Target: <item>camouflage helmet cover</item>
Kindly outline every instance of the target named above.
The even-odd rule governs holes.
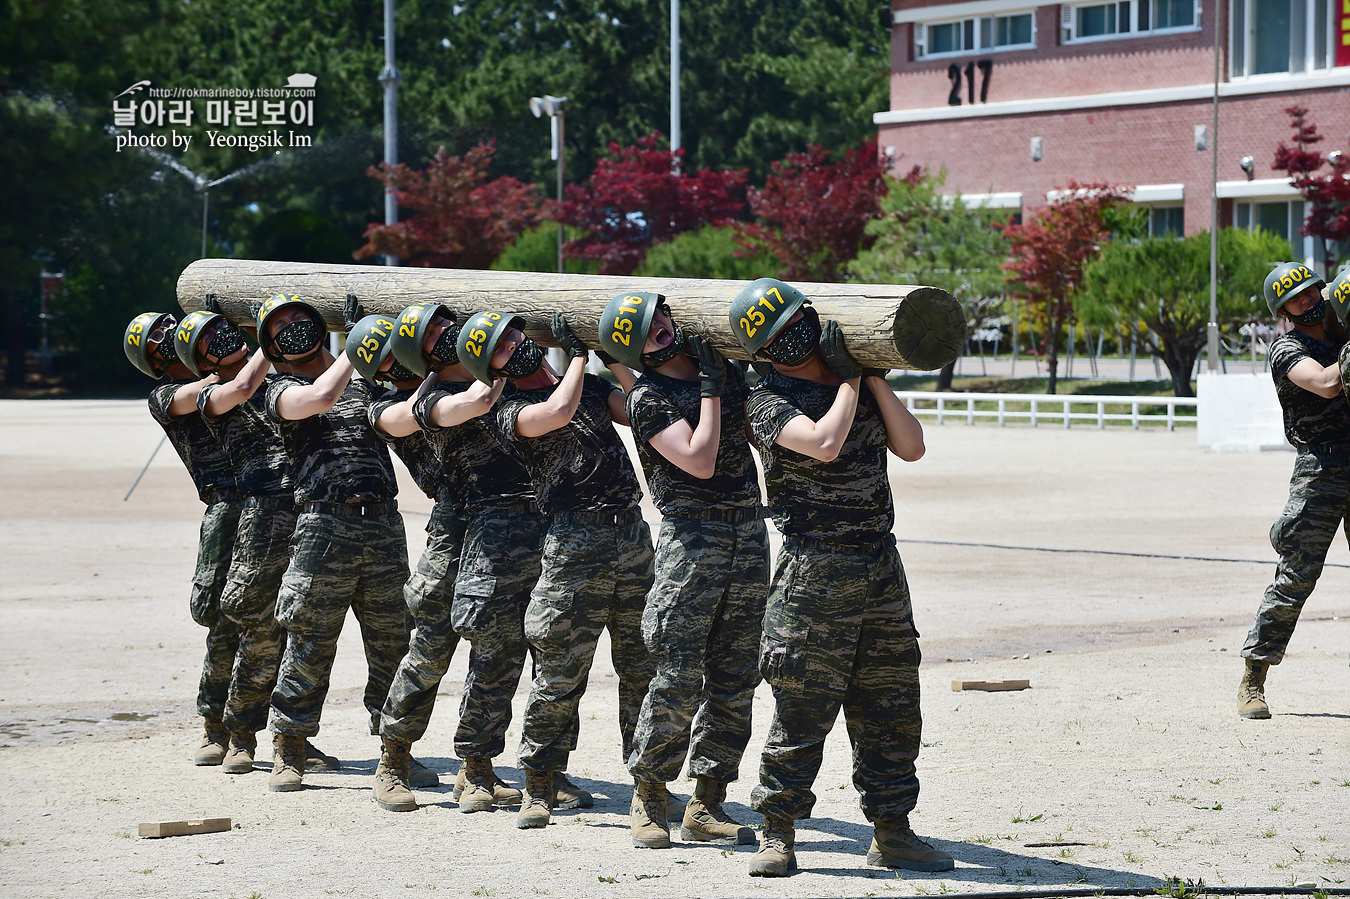
[[[523,330],[524,324],[523,319],[509,312],[485,310],[469,317],[461,326],[456,344],[458,358],[465,368],[479,380],[490,385],[493,380],[490,370],[490,361],[497,344],[506,331],[513,327]]]
[[[1264,284],[1264,295],[1272,315],[1278,318],[1281,314],[1281,309],[1286,302],[1310,286],[1325,287],[1325,281],[1302,262],[1287,262],[1278,266],[1267,275]]]
[[[740,291],[732,302],[729,312],[729,325],[741,346],[753,357],[783,328],[796,312],[811,301],[801,291],[776,278],[761,278],[752,282]]]

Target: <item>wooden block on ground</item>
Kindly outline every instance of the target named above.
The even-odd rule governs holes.
[[[988,692],[1011,691],[1018,691],[1030,688],[1030,680],[1022,679],[1022,680],[970,681],[956,680],[951,681],[953,691],[983,691]]]
[[[205,833],[225,832],[231,830],[231,818],[212,818],[206,819],[151,823],[140,823],[138,836],[142,838],[156,838]]]

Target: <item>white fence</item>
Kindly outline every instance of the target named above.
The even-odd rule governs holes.
[[[1168,430],[1175,430],[1177,423],[1196,425],[1196,398],[1123,396],[1061,396],[1057,395],[904,391],[895,392],[916,416],[936,417],[937,423],[942,424],[949,418],[964,418],[967,424],[975,424],[977,419],[995,419],[1001,427],[1009,421],[1028,421],[1034,428],[1042,423],[1070,428],[1074,422],[1095,424],[1098,429],[1105,428],[1108,422],[1128,423],[1137,430],[1143,423],[1165,423]],[[1166,413],[1141,413],[1141,407],[1166,407]],[[1130,410],[1107,411],[1109,407],[1125,407]]]

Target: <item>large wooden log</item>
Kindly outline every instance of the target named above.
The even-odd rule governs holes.
[[[206,294],[215,294],[225,315],[235,322],[248,321],[251,301],[266,299],[278,293],[295,294],[315,305],[324,315],[330,330],[342,331],[342,307],[346,294],[356,294],[368,313],[396,315],[410,303],[441,302],[460,318],[488,308],[513,312],[524,317],[527,332],[543,345],[554,346],[548,326],[554,311],[564,312],[574,332],[595,349],[599,316],[611,298],[623,292],[652,291],[666,296],[676,319],[687,332],[698,333],[731,358],[746,359],[730,328],[727,316],[730,302],[747,281],[634,277],[275,262],[231,259],[202,259],[188,266],[177,281],[178,304],[186,311],[200,309]],[[965,339],[965,320],[958,303],[944,290],[925,286],[796,282],[822,316],[840,321],[850,351],[863,365],[892,369],[934,370],[957,358]]]

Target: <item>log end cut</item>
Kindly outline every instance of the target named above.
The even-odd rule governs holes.
[[[932,287],[918,287],[907,294],[894,319],[893,328],[894,344],[901,357],[916,370],[927,371],[939,369],[956,360],[960,355],[966,339],[966,320],[959,303],[946,291]]]

